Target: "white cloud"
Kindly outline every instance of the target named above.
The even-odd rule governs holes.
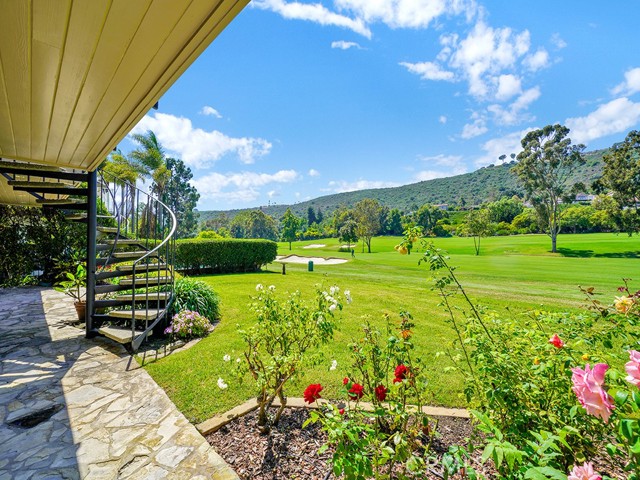
[[[631,101],[626,97],[622,97],[601,105],[594,111],[583,117],[569,118],[565,121],[565,125],[571,130],[570,137],[574,143],[583,143],[609,135],[616,133],[624,132],[631,128],[636,126],[640,120],[640,103],[635,103]]]
[[[512,74],[505,74],[498,77],[498,86],[496,95],[496,99],[500,101],[504,101],[509,99],[521,92],[521,82],[520,78]]]
[[[418,158],[422,161],[429,163],[443,166],[454,167],[461,167],[462,156],[458,155],[449,155],[439,154],[434,156],[419,156]]]
[[[444,178],[464,174],[469,170],[464,166],[460,166],[450,171],[430,170],[424,170],[416,173],[413,179],[417,182],[432,180],[438,178]]]
[[[496,104],[488,106],[487,110],[494,114],[495,122],[501,125],[513,125],[519,123],[524,120],[532,120],[532,117],[523,113],[528,109],[530,104],[539,98],[541,94],[539,87],[534,87],[523,92],[510,106],[506,107]]]
[[[557,50],[563,49],[567,47],[567,43],[561,38],[559,33],[554,33],[551,37],[551,42],[555,47]]]
[[[211,116],[213,116],[221,120],[222,116],[215,108],[214,108],[210,106],[205,106],[201,109],[200,113],[204,115]]]
[[[468,139],[476,137],[481,135],[487,132],[488,128],[486,124],[486,118],[482,115],[474,111],[471,116],[472,123],[465,124],[462,131],[461,136],[464,139]]]
[[[544,48],[540,48],[534,53],[526,56],[522,62],[525,67],[529,70],[533,72],[537,71],[550,65],[550,61],[548,52]]]
[[[314,169],[310,169],[308,172],[308,176],[313,177],[315,177],[320,176],[320,172],[318,170]]]
[[[216,130],[208,131],[198,128],[194,128],[190,119],[157,112],[152,116],[146,115],[133,129],[130,133],[144,133],[151,130],[155,133],[159,141],[169,152],[177,155],[188,165],[195,168],[205,168],[226,155],[237,155],[240,161],[246,164],[254,163],[255,158],[268,154],[272,147],[272,143],[260,138],[243,137],[237,138],[228,136]]]
[[[385,188],[390,187],[397,187],[399,184],[395,182],[377,181],[359,180],[354,182],[340,181],[330,181],[328,184],[329,189],[323,189],[326,191],[331,191],[337,193],[369,189]]]
[[[526,54],[530,47],[530,35],[527,29],[519,33],[513,32],[511,28],[492,28],[480,19],[466,38],[460,41],[457,35],[445,35],[441,37],[441,42],[444,47],[444,52],[452,52],[449,58],[449,65],[460,70],[469,83],[469,94],[479,99],[483,99],[491,95],[491,85],[497,83],[495,77],[505,70],[515,68],[517,60]]]
[[[362,48],[358,43],[354,42],[342,41],[333,41],[331,44],[331,48],[334,49],[338,49],[347,50],[351,48],[353,48],[362,49]]]
[[[419,159],[424,162],[429,164],[429,166],[433,166],[448,167],[444,170],[440,169],[433,169],[421,170],[414,175],[414,179],[416,182],[430,180],[437,178],[443,178],[466,173],[468,171],[466,166],[463,162],[462,156],[458,155],[451,155],[439,154],[434,156],[420,156]]]
[[[477,13],[477,6],[475,0],[354,0],[335,0],[334,2],[338,8],[354,13],[356,17],[364,19],[367,23],[380,22],[394,28],[426,28],[440,17],[444,15],[452,16],[465,15],[468,22]]]
[[[351,30],[370,39],[372,33],[361,18],[351,18],[331,11],[319,3],[307,4],[294,1],[292,2],[287,2],[283,0],[254,0],[251,4],[251,6],[265,10],[270,10],[279,14],[286,19],[304,20],[313,22],[325,26],[337,26]]]
[[[226,200],[230,202],[247,202],[254,201],[259,198],[260,194],[259,188],[274,183],[290,183],[295,181],[299,178],[299,174],[294,170],[282,170],[272,174],[251,172],[229,173],[225,174],[215,173],[211,173],[205,176],[195,179],[191,182],[198,190],[202,199],[219,199]]]
[[[454,81],[454,73],[449,71],[444,70],[436,64],[432,62],[424,62],[416,63],[400,62],[399,64],[405,67],[410,72],[418,75],[425,80],[435,80]]]
[[[629,70],[624,73],[625,80],[621,83],[612,89],[611,92],[614,95],[619,95],[621,94],[629,96],[640,91],[640,67],[636,67]]]
[[[447,122],[447,117],[443,115],[441,115],[438,120],[441,124],[446,124]]]
[[[517,154],[522,151],[521,140],[531,129],[527,129],[518,132],[514,132],[503,137],[494,138],[487,141],[480,147],[485,153],[474,161],[476,167],[481,167],[493,164],[498,164],[502,162],[498,159],[502,155],[507,155],[508,162],[512,160],[509,157],[511,153]]]

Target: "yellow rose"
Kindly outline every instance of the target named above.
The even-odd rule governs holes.
[[[582,358],[583,361],[588,361],[590,357],[589,356],[588,354],[583,354],[581,358]]]
[[[539,365],[540,363],[540,359],[537,357],[535,357],[533,361],[534,365]]]
[[[633,298],[629,297],[615,297],[614,304],[615,309],[620,313],[627,314],[631,310],[635,303]]]

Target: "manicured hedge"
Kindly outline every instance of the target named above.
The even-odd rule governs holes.
[[[201,273],[210,272],[219,273],[246,272],[259,270],[262,266],[275,260],[277,253],[277,244],[271,240],[253,239],[186,239],[177,241],[176,258],[175,263],[177,268],[192,273]]]

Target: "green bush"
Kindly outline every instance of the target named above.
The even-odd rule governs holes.
[[[71,258],[75,252],[82,251],[86,242],[86,225],[66,221],[61,213],[57,211],[35,207],[6,206],[0,205],[0,270],[0,285],[5,286],[21,285],[30,282],[32,272],[38,270],[42,272],[39,278],[42,281],[52,282],[61,272],[56,266],[59,261]]]
[[[185,310],[194,311],[211,320],[217,320],[220,318],[219,303],[219,297],[209,285],[202,281],[186,277],[183,277],[175,281],[175,297],[172,306],[172,313],[174,314]]]
[[[185,270],[190,273],[201,273],[205,272],[222,273],[257,271],[264,265],[275,260],[277,252],[277,244],[271,240],[253,239],[186,239],[177,242],[175,265],[178,269]]]

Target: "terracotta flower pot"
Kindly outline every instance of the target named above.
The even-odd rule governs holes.
[[[77,301],[73,303],[75,304],[74,305],[77,313],[78,319],[80,322],[84,322],[86,318],[86,302],[84,301]]]

